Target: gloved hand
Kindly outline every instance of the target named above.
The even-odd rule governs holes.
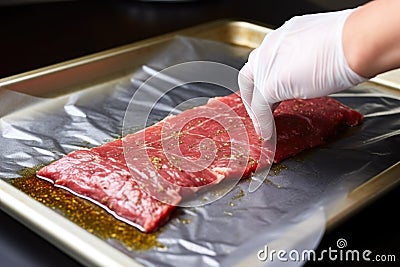
[[[273,118],[270,109],[271,104],[284,100],[295,98],[312,98],[326,95],[343,90],[367,80],[353,71],[348,65],[342,48],[342,32],[345,20],[354,9],[300,16],[292,18],[279,28],[266,36],[261,45],[250,53],[248,61],[240,71],[238,79],[241,96],[258,132],[264,138],[269,139],[271,135]]]

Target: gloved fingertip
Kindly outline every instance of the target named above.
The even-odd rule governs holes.
[[[261,137],[263,141],[267,141],[271,139],[273,136],[273,132],[272,132],[274,129],[273,125],[270,120],[267,124],[263,125],[261,125],[259,120],[258,120],[256,115],[252,112],[249,112],[251,120],[252,120],[253,126],[257,135]]]

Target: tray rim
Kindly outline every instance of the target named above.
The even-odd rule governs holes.
[[[38,202],[33,200],[27,195],[0,178],[0,208],[20,222],[75,259],[88,266],[142,266],[136,260],[107,244],[92,234]],[[157,44],[169,40],[178,35],[191,36],[197,37],[202,31],[215,27],[242,27],[259,33],[263,35],[268,34],[273,29],[255,23],[242,20],[217,20],[139,41],[66,61],[0,79],[0,88],[11,89],[16,85],[48,75],[71,69],[84,65],[121,55],[128,52]],[[390,167],[354,189],[340,203],[336,203],[327,214],[327,230],[331,230],[347,218],[390,190],[400,184],[400,161]],[[374,78],[367,82],[375,84],[396,95],[400,95],[400,83],[386,80],[384,75],[378,79]],[[375,186],[380,186],[380,190],[374,190]],[[83,251],[91,251],[90,255]]]
[[[196,37],[203,36],[204,32],[220,27],[229,29],[238,28],[248,29],[258,33],[263,36],[274,30],[271,28],[243,20],[219,19],[189,27],[175,31],[144,39],[142,40],[93,53],[72,59],[46,66],[24,72],[6,77],[0,79],[0,90],[3,88],[30,94],[31,93],[18,88],[19,83],[31,81],[43,77],[69,70],[89,64],[102,61],[140,49],[158,44],[170,40],[179,35]],[[249,44],[238,44],[237,40],[231,44],[247,46],[251,48],[255,48],[258,42],[254,42]],[[45,95],[39,95],[43,97],[49,97]]]

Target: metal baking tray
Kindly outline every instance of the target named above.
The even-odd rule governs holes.
[[[133,69],[147,62],[155,52],[167,42],[176,36],[183,36],[194,37],[218,41],[238,46],[253,48],[257,47],[263,39],[273,29],[243,21],[221,20],[178,31],[91,55],[6,78],[0,80],[0,87],[6,89],[36,96],[50,98],[80,90],[100,84],[112,82],[131,73]],[[33,199],[26,194],[0,179],[0,208],[12,216],[83,264],[90,266],[141,266],[135,260],[95,236],[86,230]],[[400,183],[400,163],[398,162],[356,188],[344,199],[329,210],[327,216],[327,225],[328,229],[332,227]],[[400,80],[395,78],[400,76],[400,71],[394,71],[387,75],[381,75],[365,83],[388,94],[400,96]]]

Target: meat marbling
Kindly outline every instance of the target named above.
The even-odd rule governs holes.
[[[94,148],[74,151],[37,171],[38,177],[51,181],[57,186],[64,188],[101,206],[117,217],[133,225],[146,232],[154,231],[167,220],[184,195],[202,186],[216,184],[222,180],[234,177],[247,177],[258,168],[271,164],[273,152],[262,148],[262,139],[257,134],[238,94],[234,93],[228,96],[213,98],[208,104],[185,111],[175,116],[168,116],[163,120],[141,131],[127,135],[123,140],[116,140]],[[323,97],[306,100],[291,100],[283,101],[274,112],[277,135],[277,143],[273,162],[278,163],[307,149],[323,144],[343,128],[360,124],[364,117],[358,112],[329,97]],[[143,190],[142,184],[145,179],[154,179],[154,173],[166,180],[170,188],[161,190],[171,196],[167,203],[158,200],[152,196],[151,191]]]

